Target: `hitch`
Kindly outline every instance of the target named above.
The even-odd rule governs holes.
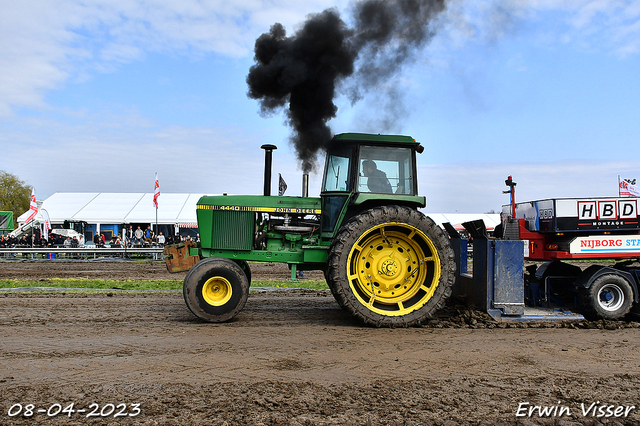
[[[193,267],[197,263],[201,260],[199,255],[192,256],[189,249],[198,247],[194,241],[187,241],[178,244],[165,246],[163,252],[166,256],[166,262],[167,270],[171,273],[187,271]]]

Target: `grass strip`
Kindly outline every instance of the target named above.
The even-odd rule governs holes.
[[[81,288],[96,289],[112,289],[135,290],[141,291],[148,290],[165,290],[182,289],[183,284],[183,280],[169,280],[165,279],[155,280],[120,280],[98,279],[76,278],[52,278],[50,279],[0,279],[0,288],[7,289],[29,287]],[[303,280],[299,282],[291,282],[280,280],[256,280],[251,282],[251,287],[270,287],[293,288],[320,289],[328,289],[327,283],[323,280],[316,281],[314,280]]]

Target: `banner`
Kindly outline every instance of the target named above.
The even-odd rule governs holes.
[[[44,223],[42,225],[44,229],[41,229],[41,235],[43,235],[47,241],[49,240],[48,233],[49,235],[49,230],[51,230],[50,218],[47,211],[45,209],[41,209],[41,213],[43,218]]]
[[[158,174],[156,171],[155,176],[155,183],[153,201],[154,205],[157,210],[158,208],[158,197],[160,196],[159,183],[158,178]]]
[[[640,252],[640,239],[638,235],[611,235],[597,236],[578,237],[571,241],[570,246],[570,254],[627,254],[631,257],[636,257]]]
[[[287,189],[287,185],[279,172],[279,185],[278,194],[279,196],[283,196]]]
[[[25,221],[25,225],[26,224],[33,220],[37,214],[38,210],[36,202],[35,191],[36,190],[32,189],[32,193],[30,199],[30,206],[29,208],[30,214]]]
[[[633,185],[626,180],[622,179],[619,184],[619,195],[621,196],[634,197],[640,197],[640,188],[635,185]]]

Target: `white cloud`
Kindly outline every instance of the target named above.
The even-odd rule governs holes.
[[[262,190],[264,153],[259,148],[270,135],[253,133],[245,129],[220,129],[202,126],[193,127],[173,125],[167,126],[151,122],[132,109],[115,113],[104,111],[89,113],[82,111],[57,111],[61,118],[56,120],[30,117],[19,118],[16,126],[0,134],[0,144],[3,148],[3,163],[0,168],[19,177],[37,188],[38,198],[45,198],[55,192],[151,192],[154,173],[159,171],[164,192],[260,194]],[[419,156],[419,193],[427,197],[427,211],[434,213],[452,212],[481,213],[499,209],[508,202],[504,181],[510,174],[518,184],[516,194],[518,201],[560,197],[617,196],[617,176],[640,179],[640,169],[635,161],[573,161],[538,163],[485,163],[471,162],[448,164],[424,164],[430,157]],[[282,173],[289,186],[288,195],[300,195],[301,174],[290,147],[281,144],[274,154],[274,183],[278,173]],[[318,196],[322,171],[311,176],[310,195]]]
[[[259,147],[272,135],[253,133],[248,129],[232,128],[225,129],[201,126],[163,125],[149,121],[133,109],[123,109],[117,113],[107,110],[89,113],[83,110],[57,111],[57,118],[17,117],[13,126],[0,133],[0,145],[4,149],[0,169],[14,174],[35,187],[39,198],[45,198],[55,192],[151,192],[154,173],[158,171],[162,180],[163,192],[261,194],[263,189],[264,153]],[[289,185],[288,195],[300,195],[301,172],[289,146],[280,143],[273,157],[274,183],[278,173],[282,173]],[[309,192],[317,195],[320,187],[319,175],[312,175]]]
[[[19,1],[4,3],[0,18],[0,115],[9,115],[17,107],[44,108],[43,96],[47,91],[61,86],[69,77],[78,76],[84,78],[94,72],[111,72],[121,63],[142,59],[146,52],[177,53],[196,57],[211,53],[234,57],[250,55],[256,37],[276,21],[282,22],[289,27],[304,19],[305,14],[332,6],[335,2],[324,0],[301,2],[294,0],[277,1],[269,0],[204,0],[100,0],[85,2],[70,0],[53,2],[42,0],[26,2]]]
[[[541,44],[573,43],[578,48],[611,51],[620,56],[626,56],[640,51],[640,3],[634,0],[480,0],[471,2],[467,0],[451,0],[446,14],[442,21],[446,30],[444,36],[452,46],[462,46],[471,41],[494,42],[501,39],[517,36],[523,32],[532,32]]]
[[[282,22],[291,33],[308,13],[314,13],[335,5],[344,9],[349,3],[345,0],[316,0],[301,2],[294,0],[241,0],[230,2],[226,0],[98,0],[87,2],[72,0],[51,1],[42,0],[26,2],[17,1],[4,4],[0,20],[0,99],[0,115],[8,115],[17,107],[44,108],[43,95],[49,90],[61,87],[70,77],[85,78],[95,72],[111,72],[118,64],[142,59],[148,51],[195,56],[210,54],[238,57],[250,55],[255,38],[276,21]],[[566,25],[552,30],[556,42],[571,41],[588,46],[611,50],[622,56],[640,52],[640,6],[636,0],[485,0],[475,1],[451,0],[443,23],[450,24],[445,39],[454,46],[478,39],[495,40],[520,31],[523,23],[533,21],[544,24],[551,14],[560,14]],[[541,30],[538,38],[549,40],[549,33]]]
[[[527,163],[465,163],[424,165],[418,170],[420,181],[420,192],[427,197],[427,211],[434,213],[450,212],[473,213],[484,213],[491,210],[500,211],[500,207],[509,202],[509,196],[501,192],[508,189],[503,182],[510,174],[516,183],[516,201],[526,201],[549,198],[595,197],[599,196],[610,197],[618,195],[618,174],[625,178],[640,178],[640,170],[635,162],[627,161],[611,161],[607,162],[587,161]]]

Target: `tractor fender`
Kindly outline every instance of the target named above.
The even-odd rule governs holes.
[[[617,275],[625,279],[632,287],[634,296],[634,302],[636,303],[640,301],[637,282],[633,275],[628,271],[617,269],[611,267],[598,265],[592,265],[583,271],[574,282],[577,287],[581,287],[586,289],[589,288],[596,279],[603,275],[610,274]]]

